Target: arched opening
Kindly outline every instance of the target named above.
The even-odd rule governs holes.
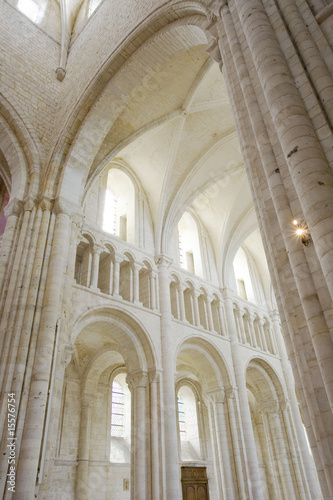
[[[133,184],[127,174],[116,168],[111,168],[107,175],[105,190],[105,195],[103,215],[103,230],[117,236],[124,241],[131,243],[135,243],[135,192]]]
[[[198,402],[192,388],[187,385],[182,385],[178,391],[177,398],[178,418],[181,460],[186,461],[201,460],[201,448],[199,434],[197,408]]]
[[[131,435],[131,394],[126,381],[126,373],[120,373],[114,377],[112,384],[111,399],[111,428],[110,432],[111,436],[110,451],[110,462],[115,463],[130,463]]]
[[[122,499],[136,498],[146,500],[150,481],[150,459],[146,444],[151,439],[157,438],[150,436],[149,416],[152,412],[149,408],[149,393],[148,368],[154,366],[151,350],[144,332],[135,320],[120,311],[101,309],[90,313],[83,317],[77,327],[79,331],[74,343],[74,350],[66,370],[58,421],[57,458],[63,463],[67,461],[69,465],[63,467],[63,475],[68,473],[76,475],[76,491],[70,490],[73,486],[73,481],[63,482],[61,497],[67,494],[79,498],[83,490],[89,499],[93,497],[97,490],[105,496],[113,495],[114,491],[120,491]],[[154,413],[154,418],[158,420],[158,415]]]
[[[17,4],[17,8],[32,21],[36,23],[40,18],[42,13],[41,8],[38,3],[34,0],[19,0]]]
[[[91,286],[92,265],[93,247],[93,243],[90,236],[84,235],[86,236],[82,236],[81,240],[77,246],[75,265],[74,272],[74,278],[77,284],[87,287]]]
[[[190,213],[185,212],[181,218],[178,224],[179,250],[179,258],[180,266],[192,274],[196,274],[199,276],[203,276],[203,271],[200,245],[198,229],[196,221]]]
[[[302,498],[301,490],[306,484],[306,479],[302,465],[302,461],[293,429],[292,417],[289,402],[285,399],[282,387],[273,369],[265,361],[255,359],[250,361],[246,374],[249,405],[262,486],[265,498],[280,498],[286,500],[292,498]]]
[[[229,386],[229,379],[224,362],[211,344],[201,339],[190,338],[181,345],[177,358],[177,380],[176,385],[178,434],[179,438],[179,455],[183,473],[186,468],[196,468],[199,475],[203,469],[202,477],[207,472],[209,492],[209,498],[233,498],[233,484],[236,480],[234,465],[231,459],[232,447],[232,437],[230,433],[230,426],[228,409],[223,400],[223,386]],[[223,448],[223,457],[220,453]]]
[[[249,269],[248,262],[246,255],[243,249],[239,248],[234,259],[233,264],[238,293],[241,298],[245,300],[249,300],[251,302],[255,302],[253,287]]]

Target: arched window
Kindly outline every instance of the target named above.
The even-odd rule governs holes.
[[[103,218],[103,230],[115,235],[123,240],[135,244],[135,192],[133,184],[129,177],[119,169],[113,168],[108,171],[106,186]]]
[[[200,245],[197,224],[192,215],[187,212],[185,212],[178,224],[179,250],[179,258],[180,266],[190,272],[199,276],[203,276],[203,270],[202,265]]]
[[[101,2],[101,0],[90,0],[89,5],[88,13],[88,17],[90,17],[92,14],[94,12]]]
[[[178,419],[179,433],[181,452],[181,460],[184,461],[200,460],[201,456],[201,451],[199,433],[197,410],[197,401],[193,391],[190,387],[185,385],[179,388],[177,399],[178,405]]]
[[[111,410],[111,432],[110,461],[114,463],[130,463],[131,424],[131,395],[125,380],[126,374],[119,374],[114,378],[112,385]]]
[[[237,288],[239,296],[245,300],[248,300],[255,303],[255,298],[248,264],[247,257],[243,249],[240,247],[235,256],[233,263],[234,271],[236,280]]]
[[[39,20],[41,13],[41,9],[38,3],[34,0],[19,0],[17,4],[17,8],[32,21],[35,23]]]

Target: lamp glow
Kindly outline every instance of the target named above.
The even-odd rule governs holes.
[[[311,242],[312,240],[307,227],[306,224],[295,219],[292,222],[292,224],[297,227],[295,227],[295,235],[299,237],[300,237],[301,241],[304,246],[308,246]]]

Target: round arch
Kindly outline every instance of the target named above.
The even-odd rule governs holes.
[[[207,18],[203,14],[202,5],[198,4],[198,15],[181,19],[163,28],[148,39],[123,65],[116,74],[105,86],[103,91],[88,112],[82,125],[77,133],[62,170],[58,191],[58,196],[65,199],[71,199],[74,204],[81,205],[87,181],[91,182],[124,146],[123,142],[119,145],[101,162],[95,163],[96,155],[116,119],[125,108],[132,97],[143,86],[145,81],[176,53],[185,51],[194,46],[206,44],[207,39],[203,29],[203,22]],[[138,84],[138,76],[135,70],[135,61],[140,61],[142,56],[145,60],[145,66]],[[118,92],[120,87],[126,89],[126,94]],[[191,4],[191,11],[192,15],[196,4]],[[159,51],[159,58],[156,57],[156,47]],[[173,38],[168,36],[172,30]],[[129,141],[133,140],[133,132]],[[150,66],[146,61],[151,61]]]
[[[131,365],[132,369],[147,371],[154,368],[158,369],[159,365],[158,358],[148,334],[146,330],[139,320],[123,310],[121,307],[111,307],[99,306],[84,313],[77,319],[72,333],[71,342],[77,345],[90,337],[94,339],[94,345],[91,354],[91,358],[99,352],[110,352],[110,346],[117,347],[123,358],[127,360]]]
[[[9,103],[2,94],[0,100],[0,173],[10,194],[10,201],[14,199],[23,200],[28,194],[34,198],[38,195],[40,178],[39,180],[42,147],[38,138],[28,118],[23,112],[18,113],[14,106]]]
[[[175,367],[180,366],[184,372],[185,367],[192,371],[191,367],[195,367],[196,376],[200,376],[200,382],[204,391],[208,392],[220,388],[232,385],[232,378],[226,360],[223,355],[214,344],[205,339],[191,336],[184,340],[179,346],[175,355]]]
[[[284,400],[285,394],[282,384],[275,370],[267,361],[260,357],[256,356],[248,360],[245,370],[247,385],[251,392],[254,391],[258,401],[266,401],[273,398],[280,401]]]

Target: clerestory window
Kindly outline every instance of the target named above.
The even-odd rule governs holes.
[[[36,23],[38,19],[40,12],[40,8],[38,4],[33,0],[19,0],[17,6],[18,9],[24,14],[32,21]]]

